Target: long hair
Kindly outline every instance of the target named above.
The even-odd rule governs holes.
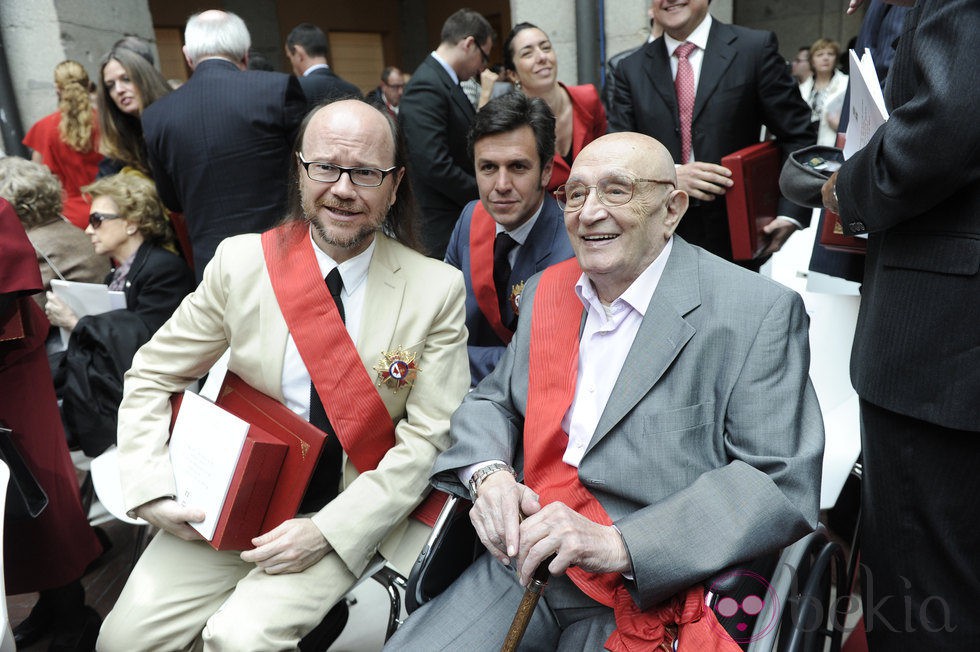
[[[81,153],[91,152],[93,144],[93,112],[88,90],[90,82],[86,70],[78,61],[67,60],[58,64],[54,70],[54,80],[59,96],[58,108],[60,113],[59,132],[60,139],[72,149]]]
[[[427,253],[418,236],[416,223],[418,210],[409,179],[407,153],[407,147],[403,136],[397,124],[387,112],[369,103],[362,98],[339,98],[321,104],[308,113],[299,127],[293,148],[294,159],[290,169],[289,186],[288,212],[280,223],[291,221],[306,221],[302,206],[299,175],[301,167],[298,163],[298,156],[302,149],[304,135],[312,118],[321,108],[333,102],[343,100],[356,100],[370,106],[384,118],[389,126],[395,146],[394,165],[406,170],[396,192],[395,203],[389,208],[381,227],[383,233],[395,239],[402,244],[423,254]]]
[[[106,156],[148,174],[149,170],[144,137],[140,118],[121,112],[112,99],[104,82],[104,70],[109,61],[116,60],[123,68],[139,93],[142,111],[172,90],[160,72],[144,58],[127,47],[114,48],[104,56],[100,64],[97,101],[101,132],[100,151]]]

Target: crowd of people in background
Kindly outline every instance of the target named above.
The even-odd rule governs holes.
[[[24,324],[23,334],[0,342],[0,418],[52,501],[41,517],[5,526],[6,591],[41,594],[30,615],[13,630],[19,648],[52,635],[55,650],[94,650],[102,619],[86,602],[80,579],[109,542],[87,523],[69,445],[93,458],[119,443],[128,509],[161,529],[102,630],[100,649],[150,649],[165,643],[294,646],[347,591],[376,553],[400,559],[419,524],[410,516],[428,483],[474,501],[474,525],[489,554],[400,632],[393,645],[452,648],[476,633],[463,611],[481,615],[487,599],[473,582],[516,588],[529,578],[513,561],[541,560],[541,542],[556,539],[551,569],[562,576],[555,623],[532,625],[528,637],[542,645],[625,648],[627,602],[661,618],[679,618],[690,584],[741,559],[788,544],[816,525],[823,429],[808,371],[806,316],[800,298],[753,273],[797,231],[809,227],[812,211],[781,197],[756,259],[734,261],[726,200],[734,181],[720,159],[769,135],[785,156],[812,145],[836,146],[848,121],[847,51],[823,36],[785,60],[772,33],[720,22],[707,11],[710,0],[652,1],[648,41],[608,59],[605,87],[564,84],[548,28],[520,21],[502,39],[479,12],[463,8],[446,19],[437,46],[411,74],[391,65],[363,92],[332,69],[328,35],[311,22],[296,25],[283,44],[292,74],[277,71],[252,45],[246,22],[228,11],[206,10],[188,19],[183,51],[191,77],[184,83],[165,80],[146,41],[126,36],[101,57],[93,85],[83,64],[67,59],[53,69],[58,109],[32,126],[23,139],[31,158],[0,158],[0,318]],[[962,640],[980,644],[969,614],[980,593],[962,515],[931,519],[933,529],[952,528],[958,541],[921,542],[921,550],[952,561],[931,580],[915,573],[887,539],[890,526],[912,536],[905,515],[918,503],[891,497],[888,482],[931,487],[903,456],[934,440],[928,468],[977,461],[977,375],[978,129],[967,121],[980,83],[965,61],[978,52],[980,23],[970,0],[920,0],[911,10],[872,0],[857,46],[873,47],[881,78],[894,59],[897,70],[886,96],[895,117],[823,187],[823,200],[848,234],[871,232],[853,372],[865,421],[867,560],[878,587],[903,591],[885,576],[908,575],[918,605],[962,582],[944,613],[922,609],[916,624],[923,646],[936,619],[953,618]],[[339,440],[300,514],[231,556],[188,542],[197,513],[175,502],[166,470],[167,396],[202,377],[227,348],[234,372]],[[381,352],[390,370],[418,359],[418,374],[344,388],[314,363],[303,320],[319,320],[353,369]],[[352,426],[332,411],[355,389],[383,398],[347,422],[370,417],[393,423],[392,441],[366,470],[349,447]],[[125,297],[124,309],[77,315],[54,280],[102,284]],[[725,518],[711,502],[742,491],[738,525],[683,524],[663,541],[650,533],[660,518],[680,523],[686,504]],[[897,352],[929,344],[910,322],[954,330],[940,356]],[[872,649],[893,649],[905,639],[881,632],[896,611],[866,621]],[[904,354],[948,392],[906,388]],[[648,382],[631,348],[635,336],[659,367]],[[316,314],[287,306],[291,291],[328,306]],[[566,437],[546,447],[521,433],[531,425]],[[649,426],[667,437],[656,450],[630,438]],[[181,565],[184,593],[160,589],[161,578]],[[615,471],[617,455],[625,468],[658,470],[648,482]],[[581,319],[580,333],[562,331],[559,314]],[[890,448],[880,442],[890,428],[906,439]],[[546,414],[542,401],[560,401],[567,410]],[[534,553],[514,542],[534,531]],[[956,474],[963,496],[977,480]],[[669,573],[650,560],[672,554]],[[571,550],[569,531],[590,543]],[[917,38],[896,42],[900,24]],[[655,639],[669,645],[677,627]],[[499,43],[502,66],[489,65]]]

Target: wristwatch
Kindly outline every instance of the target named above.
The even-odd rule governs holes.
[[[500,471],[508,471],[516,479],[516,473],[512,467],[502,462],[495,462],[482,467],[473,473],[468,482],[471,500],[475,502],[477,498],[477,492],[480,485],[488,476]]]

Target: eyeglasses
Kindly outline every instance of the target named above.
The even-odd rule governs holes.
[[[635,179],[628,177],[608,177],[602,179],[595,185],[587,185],[575,182],[562,185],[554,191],[554,195],[560,207],[565,211],[575,211],[581,209],[584,205],[591,189],[595,189],[598,200],[606,206],[613,207],[624,205],[632,199],[635,191],[635,184],[644,182],[657,183],[672,186],[676,185],[673,181],[652,179]]]
[[[103,222],[107,220],[119,219],[122,215],[94,212],[89,214],[89,224],[94,229],[99,229]]]
[[[474,42],[481,55],[482,61],[484,66],[489,66],[490,63],[489,56],[485,50],[482,47],[477,39],[477,35],[472,35]]]
[[[362,187],[377,187],[382,184],[386,176],[397,170],[400,166],[394,166],[387,169],[382,169],[370,167],[345,167],[326,162],[314,161],[305,161],[300,153],[298,159],[311,180],[326,183],[333,183],[338,181],[343,173],[347,173],[350,180],[354,185]]]

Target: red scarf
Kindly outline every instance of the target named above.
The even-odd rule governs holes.
[[[262,234],[262,248],[271,283],[282,315],[342,446],[357,470],[361,473],[375,469],[395,441],[394,424],[350,337],[333,299],[322,277],[309,235],[309,227],[303,222],[290,222]],[[414,518],[432,527],[446,497],[442,492],[432,492],[413,514]]]
[[[583,306],[573,289],[582,272],[574,258],[548,268],[543,272],[535,294],[531,325],[528,401],[524,435],[526,484],[539,494],[542,506],[559,501],[598,524],[608,526],[613,524],[602,505],[580,482],[576,469],[562,461],[569,438],[560,426],[574,396],[578,367],[579,337]],[[670,645],[678,636],[681,649],[735,652],[741,649],[729,638],[725,637],[711,610],[705,607],[703,587],[697,585],[646,611],[641,611],[629,594],[620,573],[591,573],[577,567],[567,569],[567,575],[586,595],[614,610],[617,628],[605,643],[605,647],[616,652],[649,651],[662,644]]]
[[[479,308],[491,327],[504,344],[509,344],[513,336],[513,332],[503,324],[493,275],[494,269],[494,244],[496,233],[496,223],[480,202],[476,203],[473,211],[470,226],[470,270],[473,292]]]

